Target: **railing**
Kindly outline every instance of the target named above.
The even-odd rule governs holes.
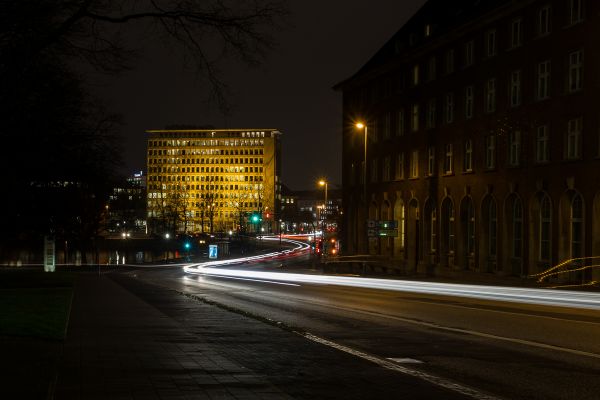
[[[599,286],[600,282],[593,279],[593,270],[600,267],[600,256],[594,257],[583,257],[570,259],[566,260],[539,273],[530,275],[529,278],[536,278],[538,283],[549,283],[550,279],[562,283],[549,288],[583,287],[586,286]]]

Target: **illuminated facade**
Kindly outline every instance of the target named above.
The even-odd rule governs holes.
[[[249,224],[248,216],[253,213],[262,215],[261,227],[268,231],[272,228],[271,222],[279,206],[281,185],[280,132],[274,129],[191,129],[187,130],[147,130],[148,149],[147,166],[148,170],[147,199],[148,222],[152,233],[177,232],[193,233],[202,232],[220,232],[244,230],[254,231],[260,228],[254,224]]]
[[[600,257],[600,120],[598,112],[600,80],[595,72],[600,66],[597,42],[600,37],[600,2],[587,0],[525,0],[453,1],[429,0],[355,75],[335,87],[343,93],[343,152],[344,250],[350,254],[375,254],[388,257],[401,271],[453,276],[484,273],[525,277],[540,272],[565,260],[576,259],[570,267],[593,264],[591,257]],[[391,237],[378,236],[366,221],[395,221],[396,230]],[[356,129],[359,121],[367,124],[367,151],[365,168],[364,129]],[[591,267],[584,272],[588,278],[592,273]],[[600,268],[592,272],[600,279]]]

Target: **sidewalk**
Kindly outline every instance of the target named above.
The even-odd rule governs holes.
[[[217,347],[199,337],[188,332],[175,321],[115,283],[107,276],[88,273],[82,273],[77,276],[75,294],[63,356],[59,363],[58,377],[55,387],[53,399],[277,399],[287,399],[287,395],[276,388],[265,378],[220,355]]]

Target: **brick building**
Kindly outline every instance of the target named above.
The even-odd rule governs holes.
[[[349,254],[378,254],[387,256],[407,272],[426,272],[442,275],[457,275],[466,271],[524,276],[541,271],[564,260],[600,255],[600,77],[594,72],[600,70],[600,2],[588,0],[462,0],[458,1],[430,0],[353,76],[334,87],[343,93],[343,123],[344,251]],[[398,227],[397,237],[367,237],[366,220],[396,220]],[[359,120],[367,125],[367,155],[364,167],[364,132],[354,127]],[[364,171],[366,171],[366,196],[364,200]],[[573,263],[590,264],[590,259]]]

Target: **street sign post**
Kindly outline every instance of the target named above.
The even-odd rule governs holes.
[[[44,236],[44,272],[55,272],[55,243],[54,239],[48,236]]]

